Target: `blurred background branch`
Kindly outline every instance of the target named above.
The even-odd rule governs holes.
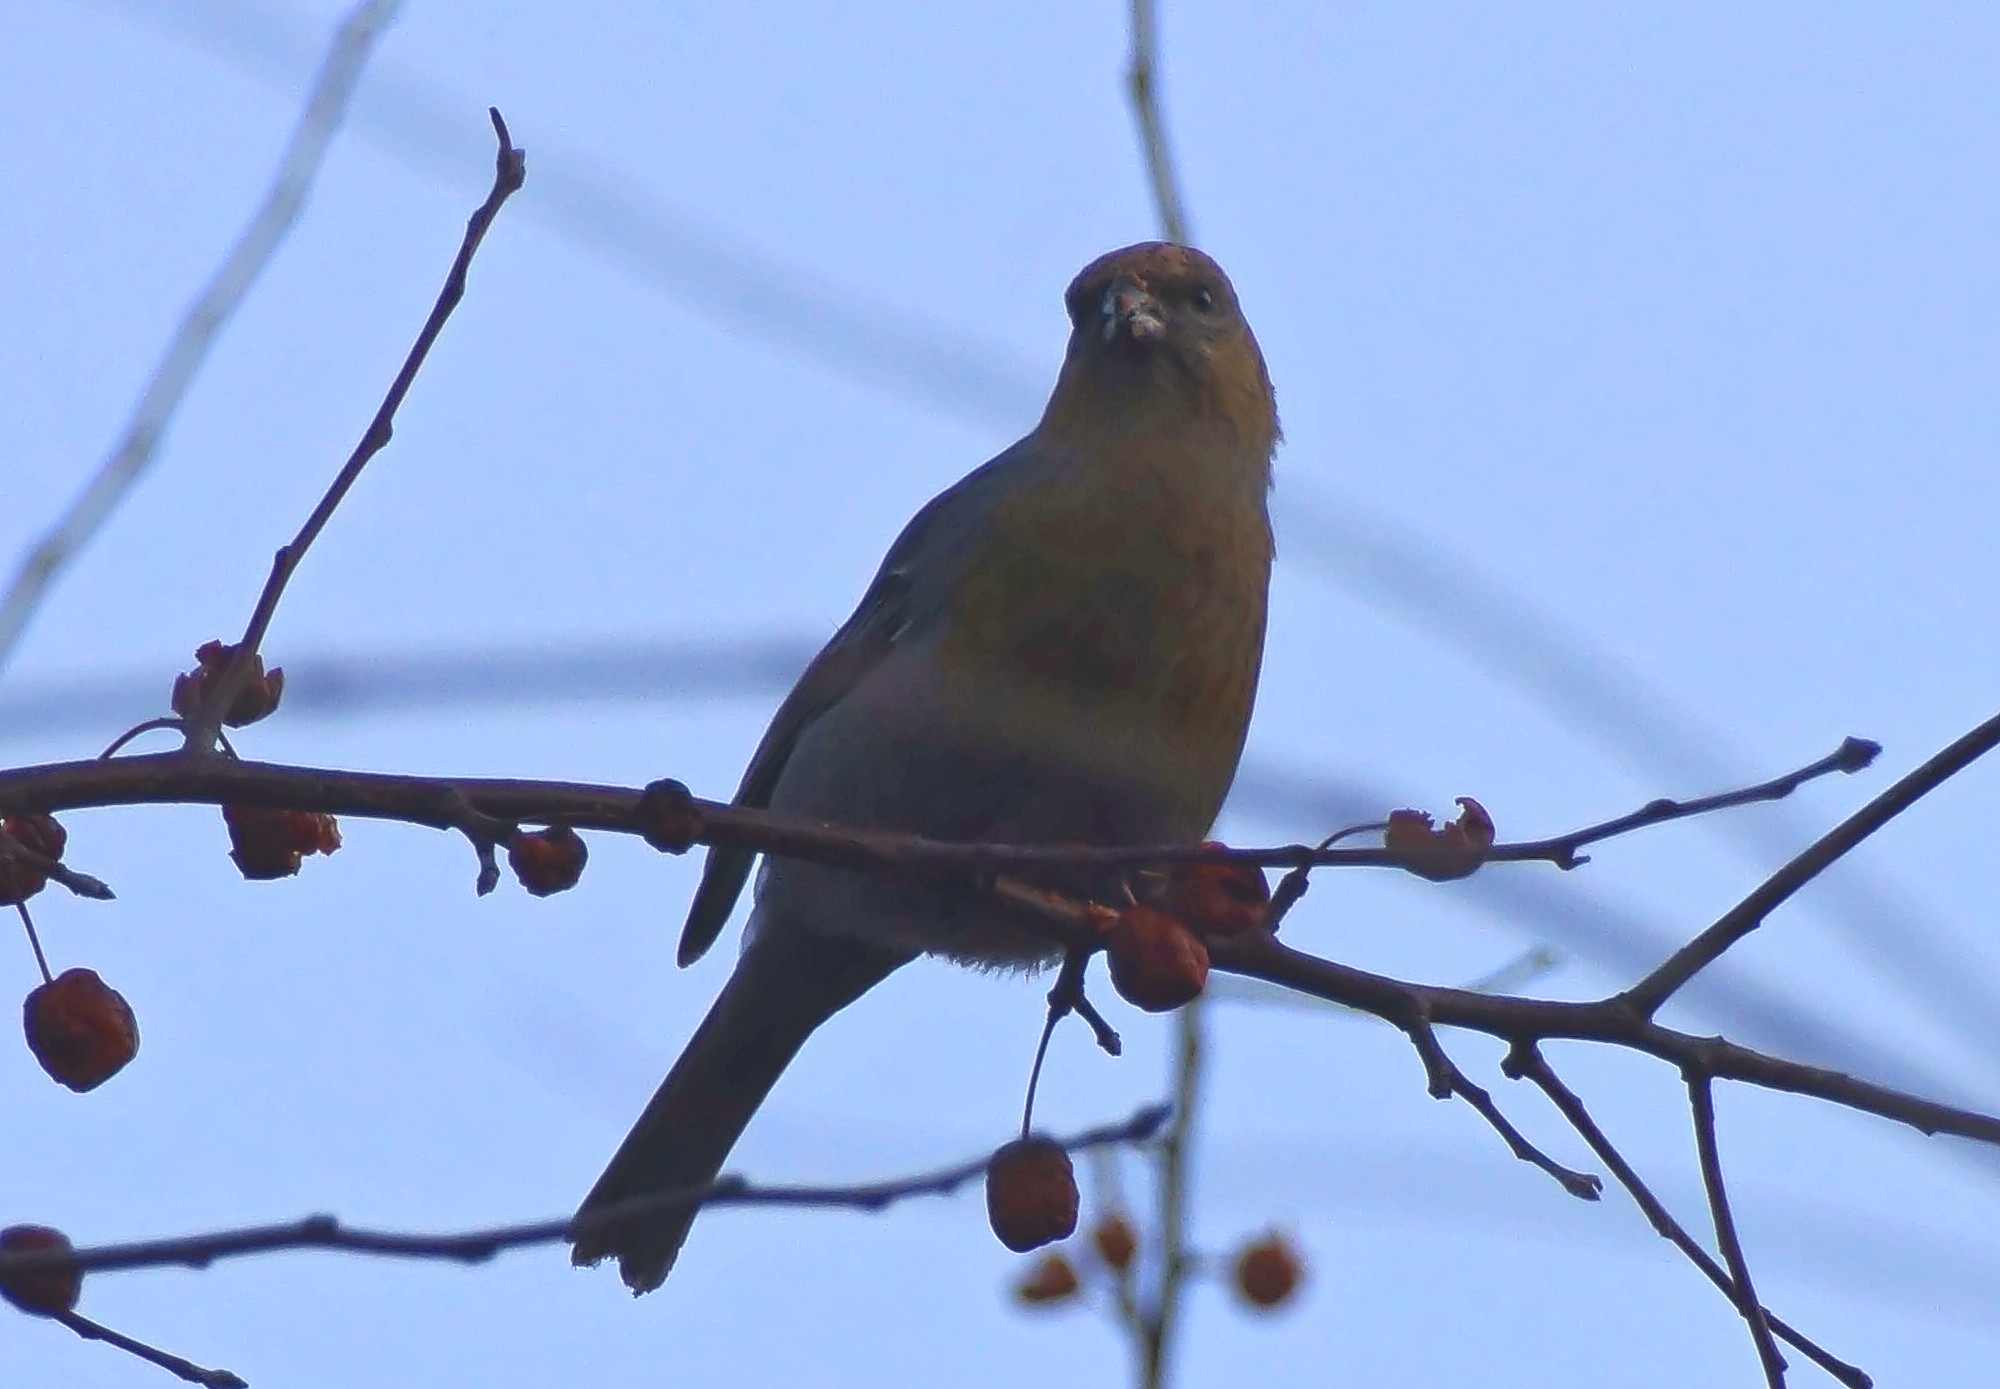
[[[99,531],[154,459],[172,420],[214,342],[270,262],[298,218],[325,155],[341,125],[362,72],[379,37],[394,19],[401,0],[361,0],[336,28],[268,191],[220,265],[189,307],[147,383],[117,443],[82,490],[47,533],[28,550],[0,601],[0,673],[51,585]]]

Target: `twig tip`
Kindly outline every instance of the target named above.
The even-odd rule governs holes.
[[[1881,744],[1873,740],[1849,736],[1845,739],[1835,754],[1835,767],[1844,773],[1854,773],[1869,767],[1883,750]]]

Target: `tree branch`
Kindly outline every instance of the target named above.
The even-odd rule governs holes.
[[[1834,772],[1852,774],[1870,766],[1882,750],[1879,742],[1849,736],[1834,752],[1814,763],[1757,785],[1686,801],[1660,798],[1628,814],[1551,839],[1510,846],[1520,858],[1545,858],[1566,870],[1589,861],[1577,853],[1580,848],[1636,829],[1749,804],[1784,799],[1807,782]]]
[[[202,1269],[219,1260],[294,1249],[328,1249],[360,1254],[475,1264],[512,1249],[566,1242],[686,1207],[805,1207],[876,1212],[915,1197],[948,1195],[986,1173],[990,1153],[942,1169],[898,1179],[851,1185],[757,1185],[727,1175],[712,1183],[658,1193],[613,1205],[591,1214],[452,1233],[419,1233],[372,1230],[347,1226],[329,1214],[309,1216],[296,1221],[187,1236],[60,1250],[0,1251],[0,1283],[65,1270],[85,1272],[180,1266]],[[1172,1107],[1162,1104],[1144,1107],[1122,1122],[1081,1131],[1059,1142],[1070,1152],[1150,1141],[1167,1121]]]
[[[1595,1175],[1578,1172],[1553,1160],[1525,1137],[1500,1110],[1487,1091],[1470,1080],[1444,1050],[1429,1021],[1419,1021],[1404,1028],[1425,1064],[1430,1095],[1444,1100],[1455,1095],[1466,1100],[1504,1140],[1515,1157],[1536,1166],[1556,1180],[1569,1194],[1585,1201],[1598,1201],[1603,1183]]]
[[[562,820],[577,829],[648,834],[662,810],[687,818],[690,842],[744,847],[870,871],[959,877],[1081,868],[1116,870],[1195,862],[1233,862],[1268,868],[1402,866],[1402,858],[1386,849],[1297,844],[1251,849],[1188,843],[1113,848],[953,843],[894,833],[850,829],[694,797],[676,783],[660,782],[645,790],[590,784],[481,778],[448,778],[366,773],[188,756],[183,751],[0,770],[0,814],[117,805],[236,802],[402,821],[444,829],[463,829],[466,809],[501,822]],[[1834,754],[1774,782],[1685,804],[1661,800],[1629,815],[1578,833],[1597,839],[1739,802],[1745,794],[1768,798],[1768,787],[1844,770]],[[1548,862],[1563,866],[1572,859],[1576,835],[1492,847],[1487,862]],[[647,813],[641,813],[642,796],[655,798]]]
[[[1131,45],[1126,87],[1137,124],[1153,199],[1161,228],[1168,240],[1185,245],[1190,244],[1190,231],[1179,190],[1158,95],[1157,29],[1154,0],[1131,0],[1129,19]]]
[[[1502,1067],[1509,1076],[1533,1081],[1620,1182],[1657,1234],[1671,1243],[1740,1310],[1741,1294],[1728,1273],[1702,1248],[1668,1210],[1599,1127],[1580,1099],[1556,1074],[1534,1044],[1516,1044]],[[1773,1333],[1786,1341],[1850,1389],[1872,1389],[1873,1379],[1859,1368],[1837,1358],[1765,1308],[1764,1315]]]
[[[1736,1290],[1735,1304],[1750,1329],[1769,1389],[1784,1389],[1786,1365],[1775,1344],[1765,1310],[1758,1299],[1731,1211],[1718,1153],[1712,1083],[1708,1075],[1697,1070],[1689,1070],[1686,1079],[1701,1170],[1717,1238]]]
[[[1947,1133],[2000,1146],[2000,1117],[1910,1095],[1832,1070],[1777,1057],[1715,1037],[1703,1037],[1666,1028],[1637,1013],[1616,996],[1584,1003],[1481,994],[1469,990],[1405,982],[1294,950],[1266,934],[1211,939],[1208,946],[1213,968],[1262,980],[1375,1015],[1407,1031],[1412,1017],[1428,1017],[1432,1024],[1481,1032],[1511,1043],[1559,1039],[1603,1043],[1646,1053],[1681,1069],[1816,1098],[1899,1122],[1927,1134]]]
[[[250,676],[252,663],[292,574],[370,460],[390,442],[394,417],[446,322],[464,295],[468,266],[503,204],[525,182],[525,154],[514,146],[498,109],[488,108],[498,143],[494,181],[484,202],[471,215],[457,255],[431,311],[359,443],[293,540],[279,549],[243,635],[198,713],[187,721],[185,747],[205,752],[211,747],[223,715]]]
[[[1963,735],[1834,828],[1765,881],[1747,897],[1622,996],[1623,1002],[1650,1018],[1674,992],[1764,922],[1778,906],[1910,806],[2000,744],[2000,714]]]
[[[83,1339],[99,1341],[166,1370],[186,1382],[202,1386],[206,1389],[248,1389],[248,1383],[229,1370],[204,1368],[184,1358],[124,1334],[73,1311],[55,1313],[52,1318]]]

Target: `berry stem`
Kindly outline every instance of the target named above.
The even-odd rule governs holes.
[[[52,982],[52,977],[40,942],[25,902],[19,902],[16,906],[21,918],[37,964],[45,984]]]

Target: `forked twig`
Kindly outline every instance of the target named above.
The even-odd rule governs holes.
[[[513,145],[505,123],[496,107],[488,110],[498,142],[494,182],[484,202],[471,215],[457,255],[431,311],[359,443],[292,541],[280,548],[244,632],[196,716],[188,720],[185,747],[192,751],[207,751],[221,725],[222,718],[251,674],[251,666],[292,574],[370,460],[390,442],[396,414],[447,320],[463,297],[469,265],[502,205],[525,182],[525,153]]]

